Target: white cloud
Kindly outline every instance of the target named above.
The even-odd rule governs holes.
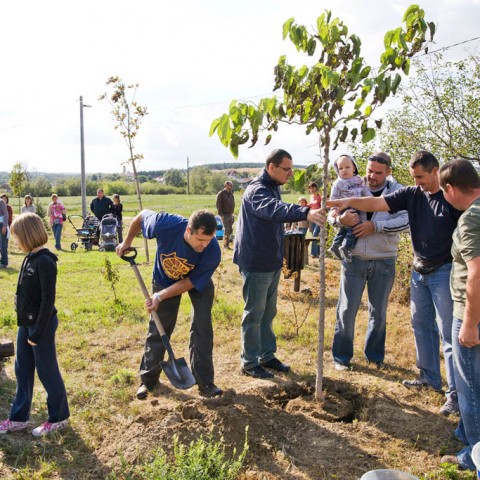
[[[129,155],[115,126],[108,105],[97,100],[106,87],[105,82],[110,75],[119,75],[127,82],[140,83],[137,100],[151,112],[145,118],[137,139],[137,151],[146,155],[141,168],[167,168],[184,164],[188,155],[193,164],[228,161],[232,157],[216,138],[208,138],[211,120],[228,109],[229,100],[268,94],[273,86],[273,68],[279,56],[285,52],[292,63],[297,63],[297,54],[289,42],[281,39],[282,23],[293,15],[297,22],[314,26],[318,15],[328,7],[362,38],[364,56],[373,66],[377,63],[385,31],[399,25],[403,13],[410,2],[387,3],[382,0],[322,0],[246,0],[239,2],[216,0],[164,2],[149,0],[133,3],[127,0],[86,0],[77,4],[58,0],[28,1],[5,3],[0,41],[5,47],[2,53],[3,71],[0,80],[3,107],[0,112],[1,170],[9,170],[16,161],[27,161],[38,170],[78,172],[80,161],[79,132],[79,95],[93,108],[84,109],[87,172],[120,171],[122,160]],[[431,0],[423,3],[427,18],[438,22],[437,48],[477,36],[479,0]],[[280,145],[291,152],[299,163],[313,162],[316,157],[315,137],[306,138],[302,129],[282,128],[268,147],[242,148],[239,160],[262,161],[272,148]],[[449,55],[464,55],[463,47],[450,50]]]

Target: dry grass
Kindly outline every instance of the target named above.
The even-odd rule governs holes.
[[[360,308],[356,325],[354,366],[351,371],[337,372],[333,368],[330,352],[338,291],[339,262],[327,260],[327,305],[325,335],[325,389],[328,401],[322,410],[310,397],[315,376],[318,305],[318,261],[314,260],[302,273],[301,293],[293,293],[293,280],[281,280],[276,328],[278,335],[278,356],[292,366],[293,374],[276,376],[275,382],[264,382],[244,377],[239,372],[240,324],[242,311],[241,282],[237,267],[231,263],[231,252],[227,252],[213,279],[217,288],[214,309],[216,383],[228,390],[222,401],[200,400],[196,390],[176,391],[165,382],[148,402],[136,401],[137,374],[147,324],[142,298],[130,268],[111,254],[112,263],[119,266],[120,282],[116,288],[120,302],[115,303],[109,286],[100,273],[105,254],[95,251],[60,252],[57,306],[61,322],[58,333],[58,356],[67,387],[72,412],[71,429],[45,440],[34,439],[28,432],[0,437],[0,478],[98,479],[121,470],[121,456],[134,465],[160,446],[170,451],[172,434],[176,433],[187,442],[214,427],[216,435],[223,435],[230,447],[242,448],[245,424],[251,424],[250,447],[244,479],[353,479],[372,468],[398,468],[409,471],[425,479],[474,478],[467,473],[454,477],[438,464],[442,453],[455,451],[459,446],[452,438],[456,420],[444,418],[436,414],[443,398],[431,391],[411,392],[400,385],[403,378],[416,375],[414,343],[407,306],[393,301],[389,304],[386,369],[378,371],[364,361],[362,351],[367,322],[366,302]],[[12,251],[11,270],[1,272],[0,337],[13,339],[16,331],[12,301],[18,270],[23,256]],[[182,302],[178,324],[172,340],[176,354],[188,358],[189,301],[185,298]],[[15,388],[13,363],[7,363],[7,378],[0,379],[0,414],[6,417]],[[42,421],[46,415],[44,391],[37,382],[32,413],[34,424]],[[338,407],[352,406],[352,416],[344,420],[338,418]],[[148,285],[152,266],[142,265],[141,270]],[[65,246],[73,239],[73,231],[66,229]],[[300,327],[294,316],[305,321]]]

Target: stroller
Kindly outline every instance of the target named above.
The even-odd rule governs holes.
[[[116,216],[112,214],[105,214],[100,223],[99,248],[100,251],[115,251],[117,244],[117,231],[118,225]]]
[[[84,247],[88,251],[92,251],[92,246],[98,244],[98,238],[99,220],[94,216],[90,216],[84,217],[80,215],[69,215],[68,220],[76,232],[77,238],[77,242],[73,242],[70,246],[71,250],[74,251],[80,246]],[[76,228],[79,224],[79,217],[82,221],[81,228]]]

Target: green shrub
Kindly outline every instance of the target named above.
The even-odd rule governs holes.
[[[145,464],[133,468],[122,460],[122,472],[120,477],[114,474],[110,475],[110,479],[120,478],[125,479],[160,480],[238,480],[248,449],[248,426],[245,432],[245,440],[242,451],[236,458],[236,449],[234,449],[231,458],[226,457],[224,438],[217,442],[213,440],[212,431],[206,438],[202,437],[190,443],[188,447],[179,442],[178,436],[174,436],[174,459],[170,462],[164,450],[159,448]]]

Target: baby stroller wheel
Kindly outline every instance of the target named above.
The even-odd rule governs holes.
[[[73,242],[70,247],[72,251],[75,251],[77,248],[77,244],[74,242]]]

